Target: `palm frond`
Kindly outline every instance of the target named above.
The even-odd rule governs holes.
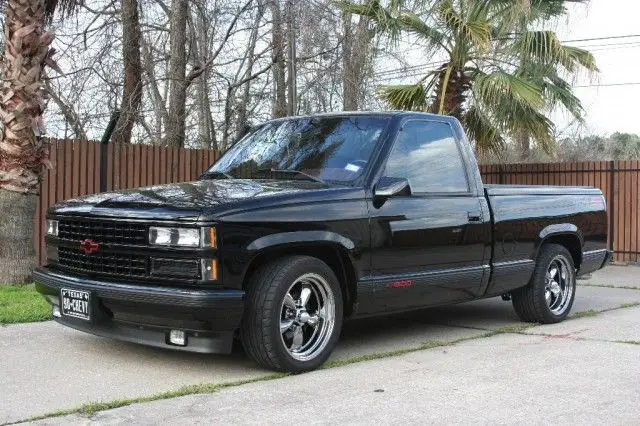
[[[580,65],[589,72],[599,72],[598,68],[596,64],[595,58],[592,53],[584,49],[576,47],[564,45],[560,45],[561,53],[560,57],[565,60],[561,63],[565,69],[571,72],[576,71],[576,65]]]
[[[481,18],[474,20],[464,20],[456,10],[451,0],[446,0],[439,3],[438,10],[438,16],[443,25],[453,34],[461,35],[473,45],[482,50],[488,50],[491,40],[491,28],[487,21]]]
[[[571,85],[567,81],[556,75],[552,75],[546,80],[542,84],[543,95],[550,108],[556,105],[562,105],[577,121],[582,121],[584,110],[580,99],[573,93]]]
[[[463,125],[470,140],[475,141],[476,150],[482,152],[491,152],[498,154],[503,151],[505,145],[505,141],[500,131],[484,113],[475,105],[468,108],[462,119]]]
[[[539,110],[523,104],[518,104],[514,105],[506,100],[489,106],[496,117],[500,117],[500,125],[509,135],[514,136],[520,134],[525,134],[530,136],[535,143],[548,153],[550,153],[554,142],[555,126],[553,122]]]
[[[425,110],[428,104],[427,93],[422,82],[412,85],[379,86],[377,90],[378,94],[391,108],[399,110],[406,110],[421,111]]]
[[[565,68],[568,72],[575,73],[580,66],[591,72],[595,72],[598,70],[593,56],[589,51],[575,47],[563,45],[559,40],[554,31],[529,31],[518,34],[512,45],[512,50],[514,54],[519,54],[523,61],[535,61],[545,64],[555,65],[558,64]]]
[[[371,0],[364,4],[351,3],[345,0],[339,0],[334,3],[339,9],[345,12],[366,17],[375,24],[376,31],[387,34],[394,43],[397,40],[403,28],[400,21],[392,12],[381,5],[379,0]]]
[[[543,96],[542,90],[539,85],[523,76],[511,75],[501,72],[490,74],[479,73],[474,81],[473,92],[473,103],[486,113],[484,114],[491,118],[491,122],[506,135],[514,136],[520,134],[527,134],[540,146],[546,150],[550,150],[553,144],[553,136],[556,128],[552,122],[542,111],[546,106]],[[503,90],[499,90],[506,85],[508,86]]]
[[[84,4],[84,0],[44,0],[45,12],[45,18],[49,24],[54,17],[55,13],[64,18],[71,16],[77,12]]]
[[[576,3],[587,4],[590,0],[531,0],[531,18],[533,22],[540,20],[547,20],[557,16],[561,16],[567,13],[567,3]]]
[[[497,71],[487,74],[479,70],[473,80],[473,91],[475,96],[481,99],[484,103],[489,104],[498,101],[506,101],[515,105],[520,104],[533,108],[540,108],[544,105],[541,88],[530,80],[513,74],[509,74],[503,71]]]
[[[485,0],[478,3],[483,3],[488,21],[495,23],[496,32],[503,35],[511,31],[529,19],[532,12],[532,1],[528,0]]]
[[[431,47],[435,47],[439,45],[444,48],[448,48],[444,45],[445,39],[445,35],[440,32],[439,30],[434,27],[430,26],[416,15],[408,12],[398,14],[398,20],[402,29],[415,34],[426,40]]]
[[[440,46],[446,49],[444,44],[445,36],[434,27],[430,26],[413,12],[402,11],[404,2],[396,0],[391,2],[388,7],[382,6],[379,0],[371,0],[364,4],[358,4],[349,2],[344,0],[334,2],[342,11],[369,18],[376,26],[376,30],[389,36],[394,43],[403,31],[416,34],[429,43],[430,47]]]
[[[584,111],[580,100],[573,92],[571,84],[558,74],[557,67],[538,63],[523,63],[515,74],[520,77],[532,81],[541,88],[542,94],[546,110],[551,111],[554,107],[559,106],[564,107],[576,120],[581,121]]]

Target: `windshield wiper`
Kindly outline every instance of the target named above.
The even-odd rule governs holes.
[[[254,172],[254,174],[270,174],[268,173],[275,174],[279,173],[282,174],[293,174],[301,178],[321,183],[325,183],[323,180],[319,178],[298,170],[282,169],[265,168],[263,169],[259,169]]]
[[[235,179],[233,176],[227,173],[219,171],[207,171],[202,174],[199,179],[203,179],[207,178],[214,179]]]

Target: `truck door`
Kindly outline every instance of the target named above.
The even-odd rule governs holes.
[[[380,310],[405,309],[473,299],[481,293],[483,278],[488,268],[491,239],[490,217],[482,189],[470,184],[471,174],[466,171],[461,142],[447,121],[419,120],[405,121],[389,154],[382,177],[408,178],[411,194],[389,197],[381,201],[375,197],[369,201],[371,243],[372,275],[367,283],[372,302]]]

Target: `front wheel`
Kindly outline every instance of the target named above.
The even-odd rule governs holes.
[[[565,247],[557,244],[545,244],[541,249],[530,283],[525,287],[512,292],[512,300],[515,311],[523,321],[547,324],[560,322],[568,316],[575,298],[576,282],[576,271],[572,256]]]
[[[317,258],[305,256],[290,256],[265,265],[254,274],[248,283],[246,305],[241,330],[242,342],[248,354],[258,363],[273,370],[291,372],[301,372],[315,369],[326,361],[337,342],[342,327],[343,307],[341,288],[338,281],[331,268]]]

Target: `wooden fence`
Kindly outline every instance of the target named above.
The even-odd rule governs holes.
[[[36,250],[39,261],[43,262],[45,257],[44,244],[44,224],[46,209],[50,206],[67,199],[87,194],[152,185],[193,180],[214,162],[220,155],[218,151],[212,150],[174,148],[134,144],[115,144],[103,145],[98,142],[71,140],[51,140],[50,153],[51,168],[44,173],[40,194],[40,202],[35,221],[35,232]]]
[[[100,144],[96,142],[52,140],[50,152],[51,168],[45,172],[41,188],[40,203],[35,225],[36,250],[41,263],[44,259],[44,223],[46,208],[63,200],[86,194],[151,185],[193,180],[218,158],[220,153],[214,150],[200,150],[141,145]],[[621,262],[640,262],[640,161],[602,161],[597,162],[488,165],[481,165],[481,173],[485,183],[553,185],[577,185],[594,186],[601,189],[607,198],[609,215],[609,246],[615,253],[615,260]]]
[[[609,248],[615,252],[614,261],[623,262],[640,262],[640,161],[631,160],[629,161],[611,161],[564,163],[511,164],[507,165],[482,165],[480,169],[484,183],[551,185],[574,185],[599,187],[607,198],[609,217]]]

